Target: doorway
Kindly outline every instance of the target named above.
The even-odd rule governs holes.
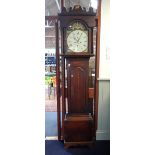
[[[48,140],[49,137],[55,137],[55,140],[58,134],[57,131],[57,104],[56,85],[56,54],[55,31],[55,26],[56,16],[46,16],[45,19],[45,136]]]
[[[56,83],[53,82],[56,80],[56,29],[55,24],[57,19],[57,15],[60,11],[60,7],[64,6],[68,8],[71,6],[73,6],[79,2],[78,0],[72,1],[74,0],[60,1],[46,0],[45,3],[45,136],[46,138],[51,137],[57,137],[58,135],[58,125],[60,129],[61,127],[61,121],[63,116],[61,114],[62,108],[62,103],[59,103],[58,104],[60,104],[60,108],[58,108],[60,111],[60,115],[57,119],[57,104]],[[90,70],[89,75],[89,94],[94,94],[95,92],[94,93],[95,81],[94,83],[96,72],[95,67],[95,63],[97,59],[96,54],[96,48],[94,45],[95,56],[90,59],[89,66]],[[80,4],[81,6],[86,8],[87,11],[90,5],[91,5],[95,6],[94,9],[97,13],[97,0],[94,0],[94,5],[93,5],[93,1],[89,0],[85,0],[87,1],[81,1]],[[94,104],[94,100],[95,96],[94,95],[90,95],[89,102],[93,104]],[[93,42],[96,42],[96,34],[97,30],[95,29],[94,28],[94,33]],[[60,132],[62,131],[59,131],[59,135],[61,135]],[[92,108],[90,108],[90,111],[92,111]],[[62,5],[59,4],[62,3]],[[96,113],[95,110],[94,113]]]

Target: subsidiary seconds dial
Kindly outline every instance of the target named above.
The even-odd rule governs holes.
[[[88,44],[88,36],[87,31],[77,30],[75,30],[71,32],[70,33],[67,38],[67,41],[68,49],[72,51],[73,52],[87,52]]]

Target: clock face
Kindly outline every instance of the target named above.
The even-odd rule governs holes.
[[[68,49],[69,49],[74,52],[86,52],[88,45],[88,35],[85,31],[79,30],[75,30],[73,31],[68,35],[67,40]]]
[[[66,39],[67,47],[67,52],[72,52],[76,53],[83,52],[88,52],[88,31],[85,27],[84,25],[79,22],[74,22],[76,23],[71,24],[67,30],[67,35]]]

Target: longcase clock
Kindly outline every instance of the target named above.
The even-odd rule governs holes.
[[[61,54],[59,54],[58,62],[59,61],[61,66],[57,66],[58,70],[56,71],[60,71],[60,82],[57,84],[60,90],[62,105],[62,139],[64,140],[64,144],[66,148],[73,145],[91,145],[94,140],[94,109],[93,111],[94,105],[90,105],[89,98],[89,65],[90,57],[94,57],[94,53],[93,46],[94,48],[93,39],[93,28],[96,27],[96,15],[90,7],[88,12],[86,9],[82,9],[80,5],[75,5],[74,8],[70,8],[68,12],[64,6],[62,9],[62,11],[58,16],[61,40]],[[57,39],[57,44],[59,44],[59,39]]]

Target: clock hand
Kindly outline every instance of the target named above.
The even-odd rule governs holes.
[[[73,38],[77,43],[77,40],[74,36]]]
[[[77,40],[74,34],[73,35],[73,39],[76,40],[77,43]]]
[[[81,37],[82,33],[81,32],[80,36],[77,41],[79,44],[79,41]]]

